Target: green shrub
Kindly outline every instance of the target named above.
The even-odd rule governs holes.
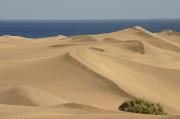
[[[119,106],[119,110],[128,112],[139,113],[146,114],[161,115],[166,115],[166,114],[163,109],[163,108],[160,104],[156,104],[146,101],[145,101],[141,99],[136,99],[128,101],[127,101],[123,103]]]

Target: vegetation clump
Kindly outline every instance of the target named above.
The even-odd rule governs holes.
[[[141,99],[135,99],[133,100],[127,101],[123,103],[119,106],[119,110],[128,112],[137,113],[147,114],[160,115],[166,115],[166,114],[163,109],[163,107],[159,104],[158,103],[156,104],[146,101],[145,101]]]

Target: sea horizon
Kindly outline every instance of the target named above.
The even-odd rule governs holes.
[[[118,19],[106,20],[108,19],[103,20],[97,19],[98,20],[93,19],[95,20],[0,20],[0,35],[10,35],[21,36],[25,37],[34,38],[49,37],[59,35],[71,36],[76,35],[86,35],[106,33],[112,32],[128,28],[136,26],[140,26],[152,32],[160,32],[164,30],[170,30],[178,32],[180,32],[180,19]]]

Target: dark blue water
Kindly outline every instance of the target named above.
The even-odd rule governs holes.
[[[64,35],[69,36],[74,35],[93,34],[110,32],[119,30],[130,27],[139,25],[153,32],[158,32],[167,29],[169,29],[180,32],[180,20],[96,20],[98,21],[92,20],[94,21],[0,21],[0,35],[14,35],[28,37],[33,38],[44,37],[60,35]]]

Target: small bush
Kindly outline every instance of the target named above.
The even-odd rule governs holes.
[[[163,109],[163,108],[160,104],[156,104],[146,101],[145,101],[141,99],[133,99],[135,100],[127,101],[123,103],[119,106],[119,110],[128,112],[139,113],[146,114],[161,115],[166,115],[166,114]]]

